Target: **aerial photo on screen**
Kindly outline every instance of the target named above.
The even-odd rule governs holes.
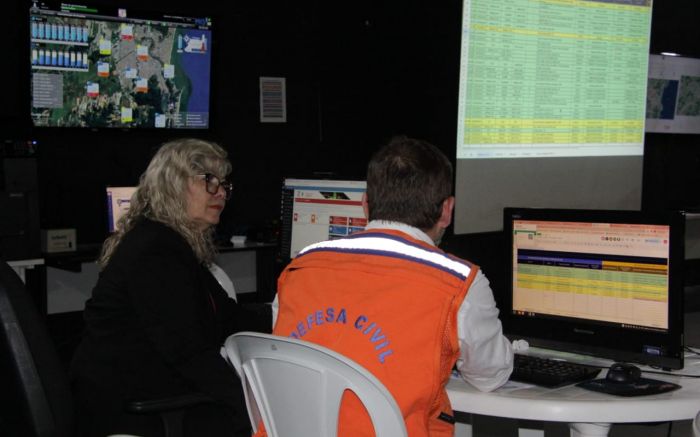
[[[666,55],[650,55],[647,95],[646,124],[645,128],[647,132],[668,133],[681,133],[696,134],[700,133],[700,59],[668,54]]]
[[[682,76],[681,79],[681,91],[678,100],[678,114],[680,115],[696,117],[700,116],[700,77]]]
[[[649,78],[648,82],[647,97],[646,116],[649,119],[673,119],[675,111],[678,88],[678,81],[665,79]]]
[[[81,17],[43,14],[37,12],[31,16],[32,119],[35,126],[98,127],[197,128],[207,128],[209,120],[210,30],[190,27],[180,27],[163,22],[86,19]]]

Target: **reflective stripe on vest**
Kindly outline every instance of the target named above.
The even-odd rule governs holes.
[[[450,258],[441,252],[429,250],[417,244],[408,241],[400,237],[376,233],[363,233],[347,238],[321,242],[310,245],[300,251],[298,256],[318,251],[328,251],[378,255],[406,259],[436,268],[451,274],[464,281],[469,276],[470,266]]]

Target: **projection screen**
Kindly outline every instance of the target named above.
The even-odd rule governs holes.
[[[644,129],[652,0],[464,0],[458,111],[455,228],[456,234],[496,231],[502,228],[502,211],[505,206],[610,209],[639,209],[641,205]]]

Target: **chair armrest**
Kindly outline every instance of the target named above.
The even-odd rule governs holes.
[[[137,400],[129,402],[126,406],[126,410],[131,413],[144,414],[149,414],[181,409],[187,408],[201,404],[211,403],[215,400],[207,395],[199,393],[188,394],[159,399]]]

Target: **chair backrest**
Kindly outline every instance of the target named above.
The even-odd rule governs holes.
[[[227,356],[239,375],[243,384],[249,415],[254,428],[262,421],[270,437],[300,436],[311,437],[329,437],[337,435],[337,425],[342,395],[347,390],[354,392],[368,411],[378,437],[401,437],[407,435],[402,414],[391,394],[379,380],[357,363],[329,349],[306,341],[258,333],[245,332],[229,336],[225,345]]]
[[[22,435],[41,437],[67,437],[73,435],[73,405],[66,371],[55,349],[46,327],[45,322],[38,312],[22,282],[12,268],[4,261],[0,259],[0,354],[2,374],[0,380],[4,396],[11,396],[15,407],[21,410]],[[0,417],[8,412],[0,411]]]

